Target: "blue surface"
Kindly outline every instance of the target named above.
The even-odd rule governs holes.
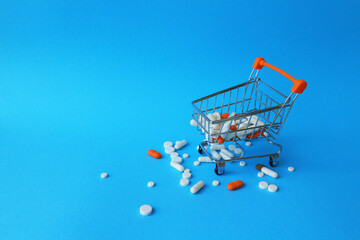
[[[359,239],[360,188],[359,181],[359,129],[356,125],[359,115],[359,82],[358,78],[359,52],[359,1],[263,1],[155,1],[108,2],[90,1],[80,3],[72,1],[1,1],[0,9],[0,239],[272,239]],[[196,167],[192,164],[198,155],[195,148],[202,138],[189,123],[192,111],[190,101],[247,80],[254,59],[259,56],[284,69],[296,77],[308,80],[308,88],[295,104],[278,141],[284,146],[277,180],[263,178],[279,186],[279,193],[270,193],[257,187],[259,180],[254,167],[257,162],[266,163],[267,159],[249,161],[245,168],[236,163],[227,165],[226,175],[217,178],[213,171],[213,165],[206,164]],[[184,164],[193,171],[192,183],[203,179],[207,186],[197,195],[190,194],[189,189],[179,186],[180,174],[169,167],[169,156],[156,160],[145,154],[148,148],[163,150],[162,143],[167,140],[175,141],[187,138],[189,144],[179,152],[191,154]],[[260,75],[266,82],[289,90],[292,84],[265,68]],[[237,179],[244,180],[245,187],[232,193],[226,189],[226,183]],[[139,207],[146,202],[154,207],[153,215],[146,217],[139,215]],[[216,178],[222,183],[217,189],[209,184]],[[156,181],[156,187],[151,189],[146,186],[148,180]],[[111,175],[108,179],[100,179],[100,173],[106,171]],[[297,169],[293,174],[286,170],[290,165]]]

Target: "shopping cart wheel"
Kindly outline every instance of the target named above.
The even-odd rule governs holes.
[[[203,152],[203,151],[200,145],[199,144],[197,148],[199,153],[202,154]]]
[[[272,167],[276,167],[278,165],[279,161],[279,158],[278,160],[279,157],[276,157],[270,156],[269,165]]]
[[[224,174],[225,170],[225,163],[217,163],[215,168],[215,172],[217,175],[221,175]]]

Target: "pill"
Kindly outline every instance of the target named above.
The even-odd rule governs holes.
[[[159,159],[161,158],[161,154],[158,152],[154,150],[150,149],[149,151],[148,149],[148,154],[153,157]]]
[[[253,144],[249,141],[246,141],[245,145],[246,143],[246,147],[247,145],[248,147],[252,145]]]
[[[105,173],[101,173],[101,178],[107,178],[108,176],[108,174],[104,172]]]
[[[190,156],[186,153],[184,153],[183,156],[183,158],[188,158]]]
[[[224,143],[225,141],[225,139],[221,136],[219,136],[217,140],[218,143]]]
[[[148,187],[154,187],[155,183],[153,181],[149,181],[148,183]]]
[[[234,150],[235,154],[240,155],[244,154],[243,153],[242,149],[238,148],[237,148]]]
[[[196,120],[192,119],[190,122],[190,125],[193,126],[197,126],[197,124]]]
[[[229,145],[228,148],[230,151],[234,151],[236,148],[236,146],[234,145]]]
[[[234,157],[234,154],[232,153],[226,149],[221,149],[221,152],[223,152],[230,156],[230,157]]]
[[[242,161],[240,161],[239,165],[241,166],[245,166],[246,164],[246,162]]]
[[[190,172],[184,172],[182,175],[182,177],[188,179],[192,177],[190,176],[192,176]]]
[[[260,181],[262,182],[259,182],[259,188],[264,189],[268,188],[268,183],[264,181]]]
[[[211,153],[213,157],[217,160],[220,160],[221,159],[221,155],[215,150],[211,150]]]
[[[213,186],[217,186],[221,183],[219,181],[215,180],[212,182]]]
[[[175,151],[174,147],[165,147],[165,153],[170,154]]]
[[[184,172],[190,172],[190,169],[185,169]]]
[[[188,186],[190,182],[189,179],[185,178],[182,178],[180,181],[180,185],[183,186]]]
[[[170,154],[171,158],[174,158],[179,156],[179,153],[175,152],[173,152]]]
[[[171,159],[173,160],[172,161],[179,163],[182,163],[182,158],[180,157],[175,157]]]
[[[262,172],[258,172],[257,175],[259,177],[263,177],[264,175],[264,173]]]
[[[241,180],[237,180],[235,181],[234,181],[230,183],[227,184],[227,188],[230,190],[235,190],[242,187],[243,186],[243,182]]]
[[[200,164],[200,162],[198,161],[194,161],[194,165],[197,166],[201,165]]]
[[[164,147],[172,147],[173,145],[174,144],[170,141],[166,141],[165,143],[164,141]]]
[[[200,162],[212,162],[212,161],[209,157],[201,156],[198,158],[199,163]]]
[[[229,116],[229,114],[227,113],[223,113],[221,116],[222,119],[228,118]]]
[[[175,148],[177,150],[182,148],[183,147],[187,144],[187,141],[186,140],[182,140],[182,141],[176,143]]]
[[[224,160],[229,160],[232,158],[224,152],[220,151],[222,152],[219,153]]]
[[[145,215],[143,216],[147,216],[151,214],[152,212],[152,207],[149,205],[142,205],[140,208],[140,214]]]
[[[180,164],[176,162],[172,161],[171,160],[170,164],[172,167],[181,172],[185,171],[184,170],[184,167]]]
[[[174,144],[179,144],[180,142],[181,141],[176,141],[176,143]]]
[[[216,118],[216,120],[220,120],[221,118],[221,116],[219,112],[214,112],[213,114]]]
[[[191,186],[190,192],[194,194],[198,192],[199,190],[203,188],[204,184],[204,182],[202,181],[200,181],[197,183],[192,187]]]
[[[226,147],[224,146],[226,145],[221,145],[217,143],[216,144],[212,144],[210,147],[210,150],[220,150]]]
[[[216,121],[216,116],[215,116],[211,113],[206,116],[212,121]]]
[[[236,125],[231,125],[230,130],[233,131],[237,130],[237,129]]]
[[[257,164],[256,167],[256,169],[264,173],[265,174],[274,178],[278,178],[278,173],[272,170],[267,168],[262,164]]]
[[[288,167],[288,171],[293,172],[294,172],[295,168],[294,170],[294,167],[290,167],[292,166]]]
[[[275,185],[273,184],[269,184],[271,185],[268,185],[268,191],[272,192],[276,192],[278,189],[279,188]]]

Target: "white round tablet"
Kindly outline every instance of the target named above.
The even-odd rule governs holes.
[[[188,158],[189,156],[186,152],[184,155],[183,153],[183,158]]]
[[[165,147],[165,153],[170,154],[175,151],[174,147]]]
[[[104,172],[105,173],[101,173],[101,178],[107,178],[108,176],[108,174]]]
[[[182,178],[180,181],[180,185],[183,186],[188,186],[190,182],[189,179],[185,178]]]
[[[182,176],[183,178],[187,178],[188,179],[192,177],[190,176],[192,176],[190,172],[183,172]]]
[[[180,157],[175,157],[171,160],[178,163],[182,163],[182,158]]]
[[[245,145],[246,143],[246,147],[247,145],[248,147],[252,145],[253,144],[249,141],[246,141]]]
[[[200,164],[200,162],[198,161],[194,161],[194,165],[197,166],[201,165]]]
[[[240,161],[239,165],[241,166],[245,166],[246,164],[246,162],[242,161]]]
[[[213,186],[217,186],[221,183],[219,181],[215,180],[212,182]]]
[[[142,205],[140,208],[140,214],[145,215],[143,216],[147,216],[151,214],[152,212],[152,207],[149,205]]]
[[[196,120],[192,119],[190,122],[190,125],[193,126],[197,126],[197,124]]]
[[[154,187],[155,183],[153,181],[149,181],[148,183],[148,187]]]
[[[260,181],[262,182],[259,182],[259,188],[264,189],[268,188],[268,183],[264,181]]]
[[[290,166],[289,168],[288,166],[288,171],[293,172],[294,172],[295,168]]]
[[[272,192],[276,192],[278,189],[279,188],[275,185],[273,184],[269,184],[271,185],[268,185],[268,191]]]
[[[190,169],[185,169],[184,172],[190,172]]]
[[[262,172],[258,172],[257,175],[259,177],[264,177],[264,173]]]
[[[234,145],[229,145],[228,148],[230,151],[234,151],[236,148],[236,146]]]
[[[166,141],[165,143],[164,141],[164,147],[172,147],[173,145],[174,144],[170,141]]]

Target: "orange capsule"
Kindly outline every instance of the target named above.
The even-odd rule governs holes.
[[[220,143],[224,143],[225,141],[225,139],[220,136],[219,135],[217,142]]]
[[[233,182],[227,184],[227,188],[230,190],[235,190],[242,187],[243,186],[243,182],[241,180],[237,180]]]
[[[161,158],[161,154],[158,152],[154,150],[150,149],[149,151],[148,149],[148,154],[153,157],[159,159]]]
[[[222,119],[228,118],[229,116],[229,114],[227,113],[223,113],[221,116]]]
[[[236,125],[231,125],[230,129],[233,131],[237,130],[237,129]]]

